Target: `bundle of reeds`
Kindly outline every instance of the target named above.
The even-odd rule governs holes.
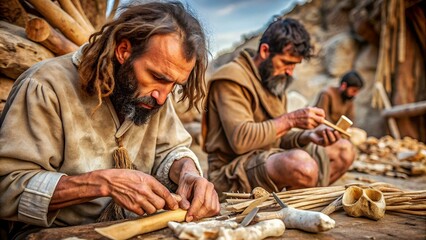
[[[373,188],[382,192],[385,198],[386,204],[386,211],[390,211],[406,213],[414,215],[426,216],[426,190],[415,191],[403,190],[391,184],[380,182],[369,184],[363,184],[355,183],[342,186],[318,187],[286,191],[277,193],[280,199],[289,206],[300,209],[320,211],[328,215],[341,208],[341,199],[343,194],[348,187],[355,185],[362,188]],[[262,210],[279,207],[278,206],[271,193],[264,201],[258,202],[253,193],[237,193],[225,192],[226,200],[226,204],[225,208],[230,214],[235,213],[242,213],[247,207],[252,207],[254,202],[258,204],[258,207]]]

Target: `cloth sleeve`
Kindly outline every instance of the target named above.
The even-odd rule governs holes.
[[[327,120],[332,121],[331,116],[331,97],[327,94],[325,92],[321,92],[318,97],[318,99],[315,105],[315,107],[321,108],[324,110],[325,114]]]
[[[184,158],[188,158],[192,159],[201,176],[203,176],[203,172],[197,157],[189,148],[191,144],[192,140],[191,136],[186,130],[177,115],[174,109],[170,99],[169,100],[165,107],[167,107],[166,111],[161,112],[161,122],[159,127],[160,131],[157,139],[156,160],[159,164],[155,165],[153,171],[153,175],[164,185],[169,189],[173,191],[177,189],[177,185],[169,178],[169,173],[174,161]]]
[[[272,119],[260,122],[255,122],[252,106],[254,100],[252,95],[244,88],[238,84],[231,81],[216,81],[211,85],[209,95],[216,104],[217,110],[219,114],[221,123],[224,129],[226,137],[232,149],[235,153],[240,155],[269,145],[276,141],[276,129]]]
[[[48,212],[51,197],[62,174],[55,171],[60,165],[62,160],[63,142],[62,133],[63,133],[60,116],[59,105],[55,92],[48,86],[44,85],[33,79],[27,78],[25,79],[18,79],[10,94],[8,102],[1,118],[0,141],[0,218],[15,221],[21,221],[29,224],[47,227],[52,223],[59,211]]]

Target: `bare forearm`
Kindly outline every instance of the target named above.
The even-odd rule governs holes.
[[[108,196],[108,189],[105,184],[102,183],[104,175],[102,170],[92,172],[76,176],[62,176],[57,185],[53,195],[49,206],[49,210],[55,210],[69,206],[89,201],[96,198],[101,197]]]

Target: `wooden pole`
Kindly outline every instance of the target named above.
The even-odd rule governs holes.
[[[72,0],[58,0],[62,8],[63,9],[72,17],[78,22],[80,26],[84,28],[87,32],[92,33],[95,31],[94,27],[89,23],[85,20],[76,7],[71,1]]]
[[[396,118],[401,117],[405,117],[418,116],[424,114],[426,114],[426,101],[421,101],[419,102],[418,102],[406,104],[394,106],[392,108],[383,110],[382,112],[382,116],[387,117],[392,117]]]
[[[51,27],[48,22],[43,19],[39,18],[35,18],[30,20],[27,24],[26,31],[28,39],[33,41],[38,42],[50,50],[57,55],[63,55],[77,50],[78,46],[66,38],[60,33]]]
[[[380,82],[376,82],[375,85],[376,89],[377,89],[380,96],[385,107],[385,109],[391,109],[392,107],[382,83]],[[396,139],[400,139],[400,133],[395,120],[393,117],[389,117],[388,120],[388,124],[390,131],[391,135]]]
[[[30,3],[44,16],[49,23],[53,26],[57,28],[68,38],[79,46],[87,42],[90,35],[90,33],[83,28],[70,16],[66,12],[49,0],[26,0]]]
[[[72,0],[72,2],[83,18],[87,23],[88,25],[92,26],[93,29],[95,29],[93,25],[88,18],[85,13],[81,5],[81,4],[80,0]]]

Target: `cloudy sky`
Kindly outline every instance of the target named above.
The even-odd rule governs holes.
[[[186,2],[195,12],[203,23],[209,37],[210,43],[210,50],[214,56],[221,51],[225,51],[240,41],[243,34],[247,34],[261,30],[271,19],[273,15],[278,15],[285,10],[293,7],[297,3],[302,3],[307,0],[180,0]]]
[[[219,52],[229,49],[234,44],[240,42],[242,35],[259,31],[271,20],[272,16],[280,14],[286,9],[290,9],[297,3],[303,3],[307,0],[180,0],[188,5],[194,11],[205,27],[210,43],[209,48],[214,57]],[[126,3],[126,0],[121,1]]]

